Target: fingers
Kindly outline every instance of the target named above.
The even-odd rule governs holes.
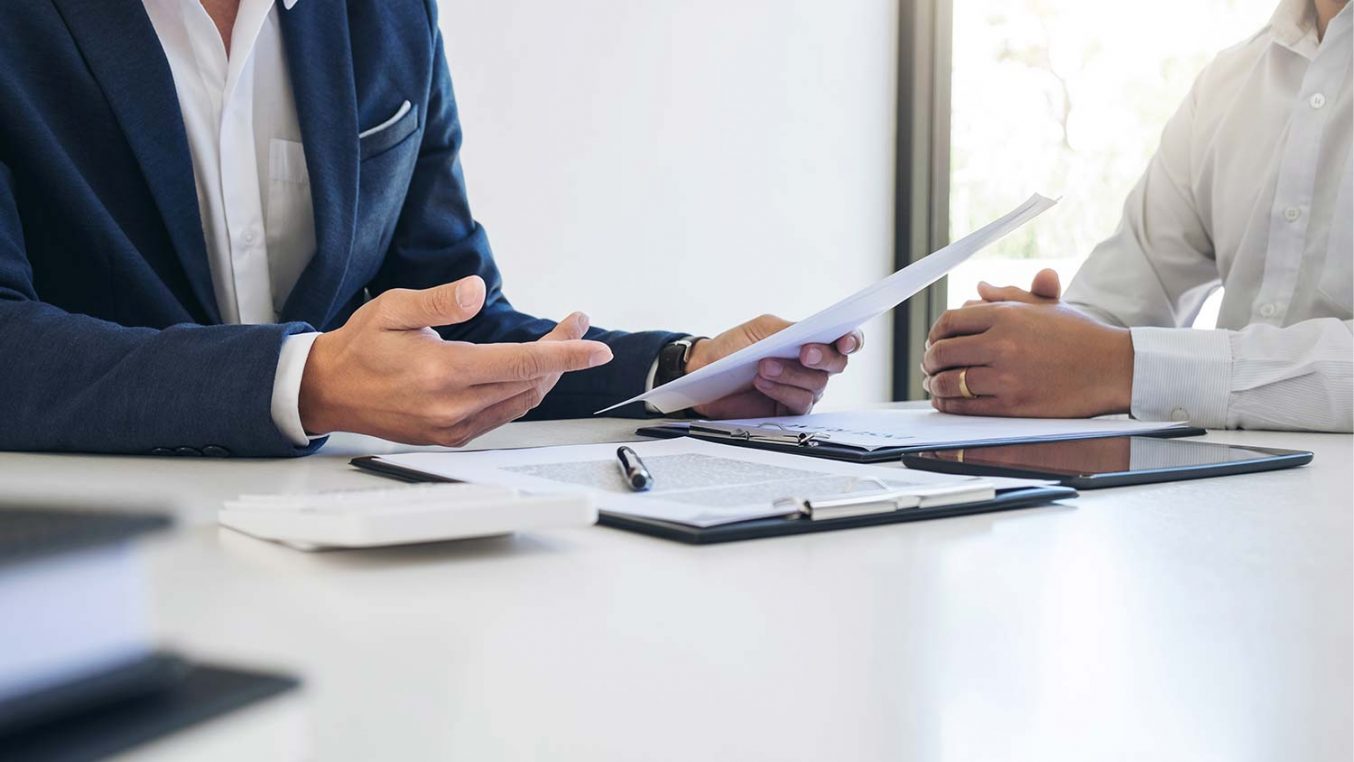
[[[1003,305],[995,304],[982,304],[971,307],[949,310],[942,314],[932,327],[927,340],[933,342],[955,336],[976,334],[985,331],[994,324],[997,316],[997,311]]]
[[[1036,274],[1032,282],[1030,293],[1035,296],[1040,298],[1054,300],[1061,299],[1061,283],[1057,272],[1046,267]]]
[[[934,375],[938,372],[946,369],[990,364],[992,357],[992,349],[988,340],[981,336],[960,336],[952,338],[942,339],[929,344],[923,357],[922,368],[927,375]]]
[[[981,397],[970,400],[961,398],[943,397],[933,397],[932,404],[935,409],[941,412],[962,415],[993,416],[1011,416],[1016,414],[1005,402],[996,397]]]
[[[992,369],[980,366],[974,366],[966,368],[945,370],[923,379],[923,388],[934,397],[964,399],[960,382],[960,374],[965,373],[964,380],[971,394],[980,397],[988,397],[995,396],[999,390]]]
[[[504,381],[520,381],[536,379],[543,376],[592,368],[605,364],[612,359],[612,352],[606,344],[594,341],[554,339],[535,343],[470,345],[447,343],[448,350],[473,354],[475,362],[461,365],[465,370],[459,383],[479,384]]]
[[[588,316],[581,312],[574,312],[562,320],[548,333],[541,337],[540,341],[578,340],[585,336],[590,324]]]
[[[801,415],[809,413],[817,401],[819,395],[807,389],[771,381],[759,375],[755,378],[753,383],[755,388],[764,395],[778,403],[783,408],[786,415]]]
[[[773,382],[805,389],[819,396],[827,385],[830,373],[806,367],[793,361],[766,359],[758,363],[758,373],[760,377]]]
[[[843,372],[847,364],[847,357],[834,346],[819,344],[808,344],[801,347],[799,351],[799,363],[805,367],[823,371],[832,374]]]
[[[485,283],[479,276],[473,275],[454,282],[422,290],[392,289],[381,294],[372,303],[375,307],[377,316],[383,327],[393,330],[412,330],[461,323],[473,318],[482,308],[485,297]]]
[[[739,326],[735,330],[741,331],[749,344],[762,340],[788,327],[794,323],[774,315],[764,314]]]
[[[531,385],[528,389],[495,403],[447,428],[440,438],[440,444],[451,447],[460,447],[481,435],[521,417],[541,403],[544,392]]]
[[[981,281],[978,285],[978,292],[983,302],[1008,302],[1041,303],[1042,299],[1020,288],[1013,286],[998,287]]]
[[[996,287],[984,281],[979,282],[977,289],[982,302],[1020,302],[1036,304],[1059,300],[1061,296],[1061,284],[1057,272],[1046,267],[1034,276],[1029,292],[1014,286]],[[981,302],[969,300],[964,306],[970,306]]]
[[[835,348],[843,355],[851,355],[863,349],[864,343],[864,333],[858,330],[850,333],[838,339],[834,344]]]

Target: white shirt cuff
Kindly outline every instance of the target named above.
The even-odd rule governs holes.
[[[1231,389],[1232,359],[1229,331],[1179,328],[1134,327],[1131,332],[1135,356],[1132,389],[1132,415],[1140,420],[1157,421],[1188,421],[1205,428],[1226,428]]]
[[[276,428],[297,447],[306,447],[315,439],[323,435],[312,437],[307,434],[302,423],[299,408],[299,391],[306,362],[314,341],[321,334],[314,332],[290,335],[284,340],[280,353],[275,375],[271,404],[271,415]]]

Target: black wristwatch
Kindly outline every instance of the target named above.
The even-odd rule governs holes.
[[[667,344],[660,350],[654,375],[653,386],[655,388],[680,378],[686,374],[686,366],[691,349],[696,342],[705,337],[699,337],[689,336]]]

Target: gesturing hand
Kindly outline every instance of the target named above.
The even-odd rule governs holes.
[[[758,374],[751,386],[714,402],[694,408],[694,412],[702,417],[714,419],[807,414],[821,398],[830,377],[845,370],[848,355],[858,352],[864,343],[863,333],[854,331],[830,344],[809,344],[802,346],[796,359],[763,359],[758,365]],[[687,365],[689,373],[790,326],[791,322],[769,315],[763,315],[709,339],[699,341],[692,348]]]
[[[358,309],[343,326],[316,338],[305,366],[300,393],[300,415],[308,432],[350,431],[413,444],[462,445],[477,436],[521,416],[538,405],[564,372],[596,367],[612,360],[610,348],[600,342],[580,340],[588,328],[587,317],[577,312],[560,322],[551,333],[534,343],[477,345],[443,340],[431,327],[461,323],[477,315],[483,304],[486,284],[477,275],[421,291],[397,289],[385,292]]]

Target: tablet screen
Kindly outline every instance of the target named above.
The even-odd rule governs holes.
[[[923,458],[973,465],[1033,472],[1055,476],[1087,476],[1100,474],[1151,471],[1263,460],[1286,452],[1269,448],[1249,447],[1180,439],[1164,439],[1148,437],[1115,437],[1109,438],[1046,442],[927,452],[918,454]]]

